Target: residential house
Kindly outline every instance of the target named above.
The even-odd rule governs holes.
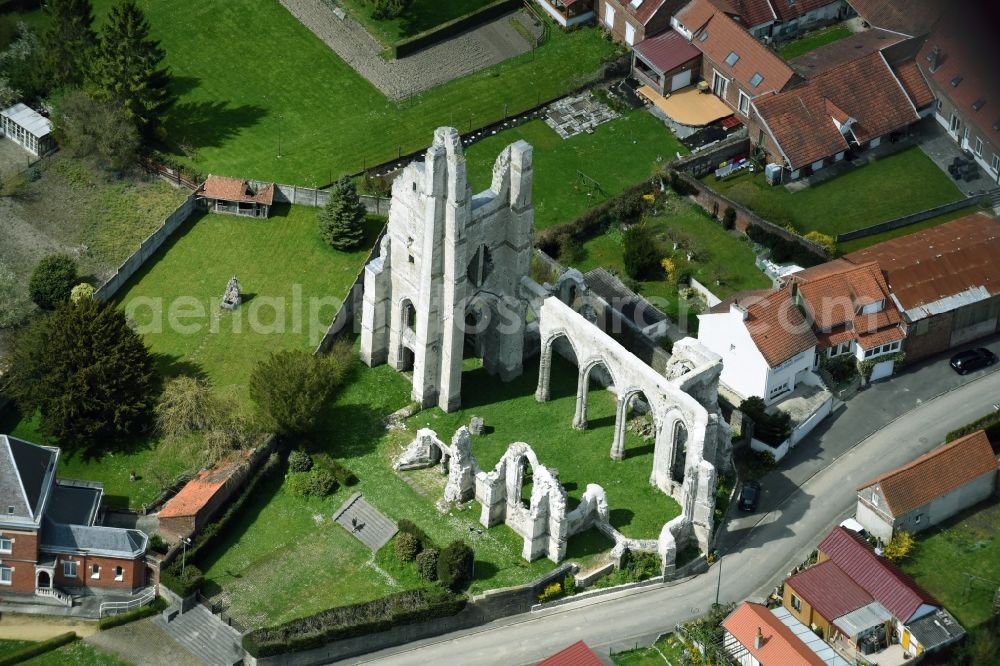
[[[701,74],[701,52],[696,48],[679,32],[670,29],[654,37],[645,39],[634,48],[632,56],[632,73],[637,80],[649,86],[659,95],[664,96],[691,85]]]
[[[846,255],[843,259],[856,265],[876,261],[886,276],[893,300],[905,319],[906,335],[904,348],[908,361],[915,361],[1000,331],[1000,263],[996,259],[1000,254],[1000,221],[984,213],[975,213],[932,228],[880,243]]]
[[[793,390],[815,367],[817,339],[804,316],[794,302],[791,290],[786,288],[742,293],[721,303],[699,317],[698,340],[723,359],[723,368],[720,380],[722,387],[740,400],[759,395],[769,405]]]
[[[756,603],[744,602],[731,613],[722,623],[724,648],[735,661],[743,666],[848,666],[848,662],[843,659],[819,637],[782,607],[771,609]]]
[[[762,96],[788,89],[799,81],[798,75],[775,53],[755,39],[729,16],[720,11],[715,11],[703,26],[693,35],[692,44],[703,53],[702,76],[709,84],[713,93],[733,109],[742,122],[749,123],[753,102]]]
[[[596,10],[599,24],[610,32],[615,40],[631,47],[666,30],[670,25],[670,18],[683,4],[684,0],[596,0]]]
[[[594,0],[537,0],[538,4],[560,25],[564,28],[584,24],[594,19],[595,15],[594,6]]]
[[[792,615],[823,637],[831,637],[834,632],[832,626],[836,619],[873,603],[873,597],[856,583],[832,561],[828,560],[810,567],[791,576],[785,581],[782,602]]]
[[[54,150],[56,145],[52,135],[53,124],[46,118],[22,103],[18,103],[0,112],[0,136],[6,137],[37,157],[41,157]]]
[[[902,316],[890,296],[890,291],[878,263],[872,261],[858,266],[840,259],[790,275],[786,280],[792,292],[794,302],[801,308],[817,337],[817,354],[832,359],[849,354],[857,363],[868,362],[873,364],[869,380],[874,381],[893,375],[896,356],[901,350],[905,334]]]
[[[945,13],[931,30],[916,61],[922,74],[926,79],[937,101],[934,116],[961,148],[971,154],[992,181],[984,189],[1000,184],[1000,79],[995,68],[1000,60],[1000,40],[997,33],[1000,22],[1000,2],[972,2],[958,10]]]
[[[920,109],[931,109],[933,99],[926,84],[912,65],[900,63],[895,71],[880,50],[817,73],[799,86],[751,100],[753,114],[748,127],[753,144],[768,163],[779,164],[792,180],[843,160],[848,153],[876,147],[896,133],[904,132],[921,117]]]
[[[897,469],[876,478],[859,487],[856,519],[871,534],[888,543],[898,528],[914,534],[937,524],[993,495],[997,487],[998,462],[985,432],[979,431],[951,442]]]
[[[600,659],[586,644],[582,639],[561,651],[541,661],[537,666],[603,666],[603,662]]]
[[[97,483],[57,479],[56,472],[60,452],[58,448],[37,445],[6,435],[0,435],[0,588],[0,592],[52,597],[69,604],[72,593],[131,593],[146,586],[150,576],[145,563],[145,555],[148,539],[141,531],[100,526],[96,524],[103,494],[102,486]]]
[[[246,180],[221,176],[210,175],[195,193],[209,211],[258,218],[267,218],[273,205],[275,188],[273,183],[256,185]]]
[[[758,26],[751,27],[748,22],[748,29],[758,37],[767,37],[779,40],[792,39],[800,33],[846,18],[851,9],[845,0],[769,0],[769,4],[776,17],[767,33],[761,33]],[[756,0],[743,0],[749,4]]]
[[[945,0],[848,0],[848,2],[864,21],[873,26],[911,37],[919,37],[927,34],[949,4]]]

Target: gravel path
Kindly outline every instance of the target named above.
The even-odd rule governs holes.
[[[382,45],[351,17],[338,18],[329,4],[323,0],[281,0],[282,5],[356,71],[390,99],[399,100],[455,79],[481,70],[530,50],[531,45],[510,23],[511,16],[539,37],[542,29],[535,25],[523,11],[496,19],[479,27],[402,59],[386,60],[381,57]]]

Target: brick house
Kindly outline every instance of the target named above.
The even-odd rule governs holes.
[[[1000,220],[980,212],[938,226],[877,244],[845,255],[844,260],[856,264],[877,261],[885,274],[894,301],[902,312],[906,328],[905,350],[908,361],[915,361],[1000,331],[1000,263],[996,259],[1000,254]]]
[[[160,532],[168,537],[176,539],[185,538],[202,529],[218,512],[223,505],[241,486],[252,470],[251,460],[255,451],[247,451],[242,453],[233,453],[212,468],[199,472],[198,476],[190,481],[172,498],[165,505],[158,514]]]
[[[885,542],[890,541],[896,529],[903,529],[911,533],[922,531],[947,519],[959,512],[992,496],[997,488],[998,462],[985,432],[979,431],[951,442],[901,467],[859,486],[856,519],[867,531]]]
[[[665,31],[670,25],[671,16],[684,5],[684,0],[596,0],[597,19],[600,26],[608,30],[616,41],[632,47],[646,39]]]
[[[72,593],[134,592],[148,585],[145,555],[148,538],[138,530],[96,526],[103,492],[101,485],[96,483],[56,479],[59,448],[36,445],[7,435],[0,435],[0,574],[0,592],[55,597],[67,603]]]
[[[642,83],[650,86],[659,94],[664,96],[690,85],[697,80],[701,72],[701,52],[696,48],[680,33],[672,29],[642,41],[632,51],[632,72],[634,77]]]
[[[542,9],[560,25],[565,28],[584,24],[594,19],[595,15],[594,6],[594,0],[536,0]]]

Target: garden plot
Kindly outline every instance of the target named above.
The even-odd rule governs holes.
[[[546,108],[546,123],[564,139],[569,138],[584,132],[591,134],[597,126],[622,116],[596,99],[589,91],[580,95],[568,97],[555,101]]]

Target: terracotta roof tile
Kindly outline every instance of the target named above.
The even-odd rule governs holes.
[[[906,60],[893,66],[894,70],[908,95],[916,108],[921,109],[934,103],[935,98],[918,66],[914,60]]]
[[[937,601],[911,578],[885,559],[875,554],[871,546],[855,533],[838,526],[819,544],[818,550],[834,562],[855,582],[898,619],[906,623],[922,605],[941,606]]]
[[[981,288],[993,296],[1000,294],[1000,262],[996,259],[1000,254],[1000,221],[983,213],[975,213],[926,230],[887,241],[846,255],[845,259],[856,264],[877,261],[887,276],[888,283],[893,295],[912,318],[920,318],[915,311],[919,308],[972,289]]]
[[[876,52],[832,68],[789,90],[753,101],[755,107],[793,168],[797,169],[846,150],[849,146],[847,139],[833,121],[827,109],[827,100],[855,120],[849,130],[861,144],[903,128],[919,119],[902,86],[880,53]]]
[[[838,0],[772,0],[771,3],[779,18],[784,22],[789,22],[801,17],[809,12],[834,3]]]
[[[874,599],[831,560],[826,561],[808,568],[788,578],[785,584],[791,587],[799,598],[804,600],[825,619],[829,621],[869,604]]]
[[[835,67],[881,50],[905,39],[902,35],[876,28],[857,33],[804,54],[789,61],[790,66],[803,77],[810,78]]]
[[[893,516],[900,516],[987,474],[997,474],[998,464],[985,431],[979,431],[947,444],[897,469],[887,473],[861,486],[859,491],[879,484]]]
[[[747,316],[745,325],[755,344],[770,367],[774,367],[794,356],[813,347],[818,343],[816,337],[802,313],[794,303],[789,289],[782,289],[773,292],[756,302],[746,307]]]
[[[571,645],[565,649],[547,658],[536,666],[603,666],[603,663],[597,655],[581,640]]]
[[[237,455],[222,461],[211,469],[201,471],[196,478],[186,484],[163,508],[159,513],[159,518],[166,518],[196,515],[201,509],[207,505],[219,490],[223,488],[236,471],[245,463],[245,457],[249,456],[251,452],[247,452],[241,456]]]
[[[246,180],[214,175],[209,175],[205,182],[196,193],[207,198],[250,203],[258,203],[268,205],[273,205],[274,184],[268,184],[257,191]]]
[[[796,79],[795,73],[778,55],[758,41],[743,28],[722,12],[716,11],[705,25],[693,38],[692,42],[712,63],[721,73],[734,78],[751,95],[760,95],[766,92],[783,90],[791,82]],[[738,58],[733,65],[727,64],[726,60],[734,52]],[[757,73],[764,77],[755,87],[751,81]]]
[[[849,4],[855,9],[862,18],[872,25],[912,36],[919,36],[927,33],[946,7],[946,0],[848,0]]]
[[[714,15],[714,14],[721,9],[709,0],[692,0],[679,11],[678,11],[674,17],[682,26],[692,33],[698,32]]]
[[[696,48],[682,35],[674,30],[668,30],[656,36],[645,39],[635,46],[634,50],[646,60],[654,65],[662,72],[667,72],[688,62],[700,56],[700,51]]]
[[[749,28],[751,28],[773,22],[777,20],[777,16],[770,0],[733,0],[733,6],[738,12],[741,18],[741,22]],[[785,0],[777,0],[781,2]]]
[[[825,666],[825,662],[817,655],[783,623],[764,606],[749,602],[744,602],[723,621],[722,626],[739,641],[748,652],[763,666]],[[758,649],[755,645],[758,630],[762,635],[762,646]]]
[[[790,281],[799,296],[799,301],[803,304],[817,326],[822,329],[830,329],[835,326],[853,320],[862,306],[881,301],[886,301],[886,308],[894,308],[889,297],[889,290],[877,262],[869,262],[864,264],[855,266],[848,264],[843,266],[840,270],[812,279],[802,273],[797,273],[790,276]]]

